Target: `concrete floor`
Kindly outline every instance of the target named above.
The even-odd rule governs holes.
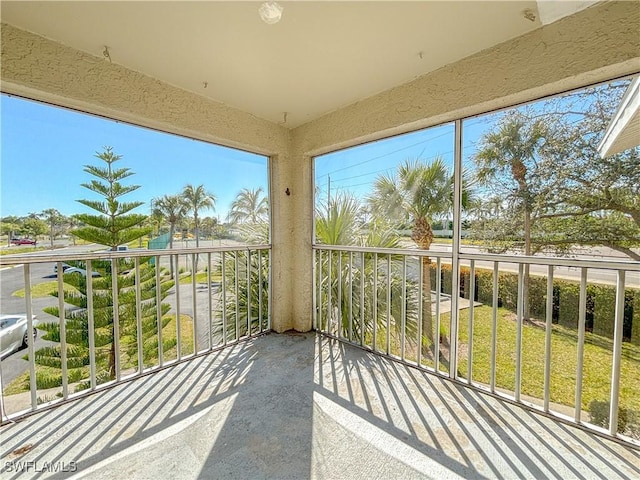
[[[287,479],[518,478],[605,479],[640,478],[640,452],[620,445],[420,371],[313,334],[272,334],[257,338],[33,416],[0,430],[2,478],[181,479],[259,479],[264,478]]]

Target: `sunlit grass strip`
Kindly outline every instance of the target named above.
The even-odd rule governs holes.
[[[31,298],[41,298],[48,297],[58,290],[58,282],[54,280],[38,284],[31,287]],[[12,296],[23,298],[25,297],[25,288],[16,291],[12,293]],[[79,291],[70,285],[64,283],[64,290],[66,293],[77,292]]]
[[[197,284],[207,284],[209,281],[209,276],[207,271],[202,271],[197,273],[195,279]],[[192,284],[192,277],[191,272],[187,274],[180,277],[180,284]],[[212,273],[211,276],[211,282],[221,282],[222,278],[220,274],[216,274]]]
[[[551,328],[551,385],[550,400],[555,403],[573,407],[575,402],[575,374],[577,365],[578,331],[555,324]],[[586,331],[584,343],[584,378],[582,391],[581,408],[586,410],[592,400],[608,400],[611,377],[613,340]],[[521,331],[526,344],[522,352],[522,394],[538,397],[544,390],[544,369],[540,367],[546,344],[544,325],[524,324]],[[497,341],[501,346],[496,359],[496,388],[512,391],[515,387],[515,343],[517,327],[513,312],[499,307]],[[478,383],[491,384],[491,337],[492,309],[488,306],[475,307],[474,322],[474,380]],[[640,346],[624,342],[622,346],[620,371],[624,380],[620,385],[620,406],[640,411],[640,398],[637,394],[637,389],[640,384]],[[461,324],[459,335],[460,344],[468,342],[468,328]],[[466,368],[467,358],[460,358],[460,369]]]
[[[0,249],[0,256],[6,255],[10,255],[27,253],[31,253],[39,251],[50,250],[50,247],[34,247],[32,246],[30,247],[8,248],[4,249]]]
[[[555,324],[551,327],[550,399],[553,403],[567,406],[572,411],[575,401],[575,375],[577,363],[578,331]],[[608,401],[610,392],[613,340],[586,331],[584,343],[584,377],[581,410],[588,410],[591,401]],[[539,325],[527,323],[522,324],[523,345],[522,352],[522,395],[543,399],[545,373],[543,362],[546,340],[546,325],[542,321]],[[496,350],[495,380],[496,390],[515,392],[515,367],[517,324],[515,314],[508,309],[497,308],[497,343],[501,348]],[[475,384],[491,385],[491,377],[493,308],[489,306],[475,306],[474,311],[474,329],[473,379]],[[620,406],[627,409],[640,410],[640,398],[637,394],[637,389],[640,384],[640,346],[624,342],[622,346],[620,366]],[[387,328],[380,325],[374,349],[384,351],[387,346],[386,338]],[[462,346],[468,342],[468,325],[464,322],[460,326],[459,341]],[[397,338],[391,337],[390,355],[399,356],[401,345]],[[464,348],[459,357],[459,371],[466,371],[468,359]],[[443,334],[449,335],[449,312],[442,315]],[[409,362],[417,358],[416,344],[407,349],[406,358]]]

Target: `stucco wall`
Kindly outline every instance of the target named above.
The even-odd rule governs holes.
[[[288,138],[287,129],[249,114],[186,91],[100,58],[71,48],[3,23],[1,27],[2,69],[2,91],[73,108],[208,141],[267,154],[278,152],[286,148]]]
[[[292,131],[105,61],[9,26],[2,24],[2,90],[36,99],[200,139],[271,155],[271,201],[273,216],[273,325],[278,332],[291,328],[302,331],[311,329],[312,250],[311,245],[313,209],[312,155],[502,107],[618,76],[640,71],[640,12],[637,2],[608,2],[588,9],[526,35],[484,51],[402,85],[329,114]]]
[[[481,52],[418,78],[411,82],[394,88],[331,113],[297,128],[293,132],[297,146],[301,151],[315,153],[329,151],[388,135],[417,129],[467,116],[485,112],[619,76],[638,72],[640,68],[640,9],[637,2],[624,1],[607,3],[589,8],[577,14]]]
[[[293,290],[295,329],[304,330],[311,328],[311,319],[303,314],[311,311],[312,265],[311,245],[313,200],[311,156],[383,137],[413,130],[531,100],[597,82],[640,71],[640,9],[637,2],[611,2],[592,7],[574,15],[515,39],[496,46],[423,76],[413,81],[333,112],[293,130],[294,138],[293,164],[296,190],[300,191],[300,202],[296,203],[296,217],[299,221],[296,229],[294,274],[298,280]]]
[[[285,128],[172,86],[105,60],[73,49],[2,23],[1,32],[2,91],[144,126],[272,156],[271,169],[273,236],[272,264],[273,268],[272,307],[274,329],[284,331],[293,327],[293,301],[291,284],[294,280],[291,271],[294,236],[289,232],[293,224],[293,198],[285,195],[284,190],[291,187],[290,131]]]

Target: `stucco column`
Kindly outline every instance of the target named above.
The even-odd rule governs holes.
[[[312,178],[312,157],[301,152],[298,148],[294,136],[293,156],[294,160],[291,173],[292,182],[295,186],[297,196],[294,202],[296,223],[294,231],[294,251],[295,261],[293,265],[292,278],[293,311],[294,329],[298,331],[308,331],[312,329],[313,306],[312,301],[313,271],[313,260],[312,241],[314,210],[314,188]]]
[[[311,243],[313,199],[310,158],[297,152],[294,146],[291,142],[287,153],[272,157],[271,164],[272,243],[273,247],[272,282],[272,326],[275,331],[280,332],[292,329],[303,332],[312,329],[312,256]]]

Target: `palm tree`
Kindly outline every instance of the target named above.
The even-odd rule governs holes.
[[[399,166],[395,174],[386,174],[377,178],[368,202],[374,216],[395,220],[400,223],[410,222],[412,226],[411,238],[420,249],[429,250],[433,240],[431,224],[435,218],[451,211],[453,196],[453,178],[442,158],[437,158],[429,164],[417,160],[408,160]],[[422,281],[424,290],[422,298],[422,319],[423,349],[426,354],[428,345],[434,345],[433,326],[431,311],[431,292],[430,257],[422,257]]]
[[[523,213],[524,249],[524,254],[529,257],[532,253],[531,231],[532,227],[532,215],[534,208],[534,202],[536,195],[532,180],[536,175],[536,158],[546,135],[545,121],[539,119],[530,123],[520,112],[516,112],[503,119],[497,131],[488,132],[481,140],[479,149],[474,158],[477,167],[476,174],[479,182],[491,187],[497,185],[506,186],[507,190],[500,192],[505,199],[513,202],[518,210]],[[525,319],[529,319],[529,265],[525,264],[523,287],[523,314]]]
[[[194,233],[196,240],[196,247],[199,247],[199,231],[198,233],[199,222],[198,211],[205,209],[211,209],[215,212],[215,207],[216,197],[211,193],[206,191],[204,185],[200,185],[196,187],[188,183],[183,189],[182,196],[185,202],[188,211],[193,212],[194,224]]]
[[[229,214],[229,220],[234,223],[257,223],[266,220],[268,213],[269,207],[267,198],[263,194],[263,189],[260,187],[256,189],[250,189],[244,188],[237,195],[231,206]]]
[[[418,299],[416,283],[406,279],[404,297],[402,287],[403,277],[401,273],[403,261],[401,257],[392,255],[388,258],[390,269],[386,269],[386,261],[379,258],[378,269],[374,268],[376,255],[371,253],[353,254],[342,252],[327,252],[317,258],[318,281],[322,295],[317,307],[322,317],[320,328],[351,340],[364,342],[373,341],[374,324],[377,332],[384,332],[388,326],[392,329],[391,336],[396,342],[404,333],[409,344],[416,344]],[[318,210],[316,214],[316,239],[318,243],[332,245],[354,245],[385,248],[400,248],[398,238],[388,222],[381,219],[365,224],[357,220],[362,215],[363,207],[354,196],[339,194],[330,200],[327,206]],[[404,308],[406,321],[403,333],[402,313]],[[377,303],[372,302],[375,284]],[[363,296],[357,292],[368,292]]]
[[[173,248],[173,238],[175,231],[175,227],[184,217],[188,208],[183,197],[180,195],[164,195],[164,196],[153,200],[153,216],[160,216],[168,222],[170,227],[170,235],[169,240],[170,244],[170,248]]]
[[[316,238],[318,243],[333,245],[346,245],[353,244],[358,241],[358,229],[357,216],[361,207],[354,197],[339,194],[332,199],[325,209],[317,212],[316,217]]]

